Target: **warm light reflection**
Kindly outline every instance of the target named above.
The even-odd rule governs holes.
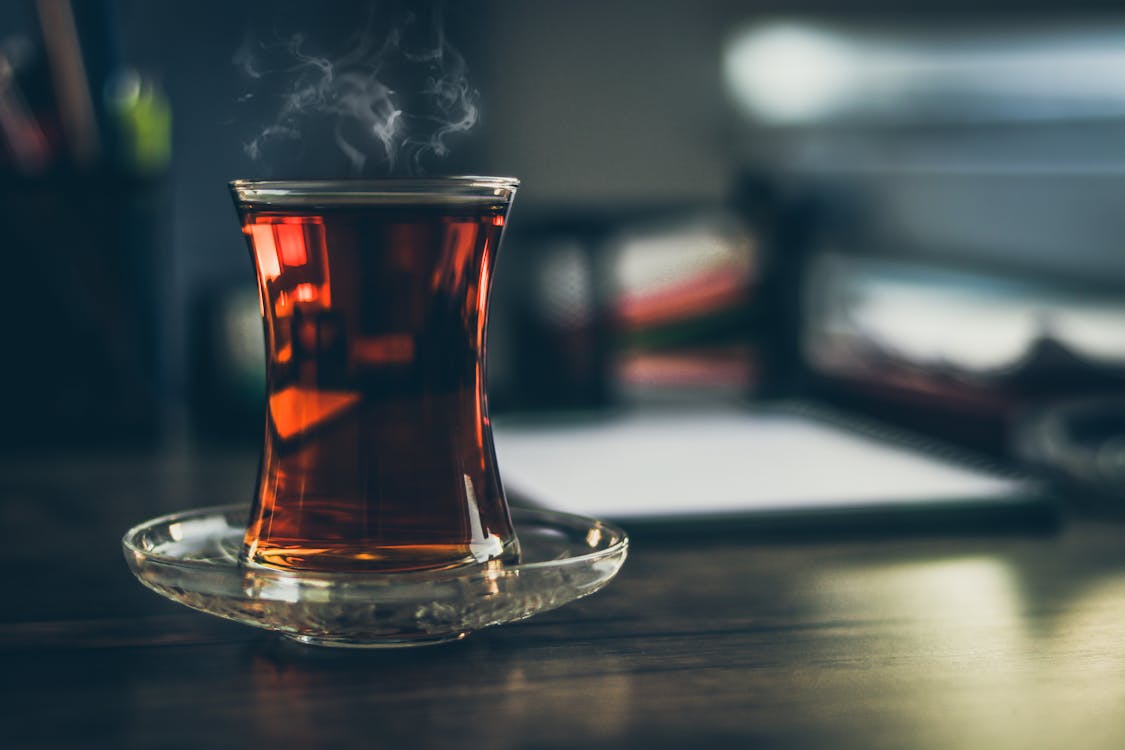
[[[981,632],[983,624],[993,631],[999,626],[1014,628],[1018,622],[1018,603],[1008,567],[992,557],[969,557],[870,567],[846,568],[823,575],[817,587],[824,598],[835,600],[832,606],[861,607],[868,614],[902,620],[922,622],[928,626],[937,620],[948,626],[945,633],[949,642],[958,640],[958,628],[965,627],[975,633]],[[1012,632],[997,635],[1002,642],[1009,643],[1022,634]]]
[[[301,283],[296,286],[294,290],[294,295],[299,302],[307,303],[316,301],[318,297],[318,292],[316,287],[310,283]]]
[[[278,318],[285,318],[292,315],[292,304],[288,293],[284,290],[279,290],[277,294],[274,309],[275,313]]]
[[[863,667],[849,674],[849,687],[891,713],[936,748],[996,747],[996,732],[1001,729],[1012,747],[1026,746],[1010,739],[1033,741],[1037,733],[1033,725],[1007,721],[1028,708],[1028,700],[1036,689],[1036,648],[1024,625],[1023,603],[1010,568],[1001,560],[986,555],[893,564],[849,566],[821,574],[811,583],[823,611],[837,621],[850,618],[862,623],[863,637],[845,636],[835,643],[834,659],[851,658]]]
[[[1115,725],[1125,704],[1125,652],[1122,648],[1122,627],[1125,622],[1125,575],[1116,575],[1076,594],[1060,617],[1043,652],[1043,662],[1050,667],[1041,673],[1040,680],[1044,685],[1066,686],[1065,691],[1053,690],[1043,700],[1054,718],[1050,735],[1041,736],[1043,746],[1065,747],[1073,744],[1074,739],[1081,737],[1087,745],[1100,744],[1091,740]]]
[[[351,339],[351,352],[353,357],[357,362],[372,366],[381,366],[393,364],[408,364],[414,361],[415,355],[414,338],[408,334],[387,334],[385,335],[364,337],[356,336]]]
[[[595,673],[581,671],[576,660],[562,659],[551,678],[553,687],[551,701],[538,699],[537,680],[526,675],[523,666],[512,666],[495,699],[495,714],[504,717],[508,725],[480,745],[491,748],[526,748],[528,737],[583,737],[588,744],[611,746],[630,728],[634,699],[635,673],[629,670],[619,657],[607,650],[596,655],[598,667]]]
[[[244,231],[251,236],[260,271],[265,281],[271,281],[279,277],[283,269],[293,270],[311,266],[310,271],[325,281],[327,276],[327,258],[325,252],[325,229],[320,217],[262,216],[244,226]]]
[[[469,300],[468,306],[474,309],[476,327],[474,340],[480,343],[482,352],[486,338],[487,305],[492,283],[492,264],[495,256],[490,245],[491,240],[485,236],[483,253],[476,290],[475,300]],[[475,399],[473,409],[475,438],[478,444],[485,444],[492,439],[486,432],[489,422],[486,406],[487,400],[484,369],[484,358],[478,356],[474,365],[473,378]],[[481,471],[486,468],[487,458],[482,454],[478,460]]]
[[[279,437],[286,439],[305,433],[315,427],[343,413],[359,401],[358,394],[350,392],[339,392],[291,386],[270,395],[268,403],[271,421]]]
[[[255,253],[257,257],[259,271],[264,280],[269,281],[277,278],[281,272],[271,224],[251,224],[246,228],[251,236]]]
[[[326,307],[331,306],[331,286],[326,252],[324,227],[318,217],[269,217],[260,218],[243,229],[251,238],[263,282],[276,282],[284,269],[288,280],[287,288],[275,290],[274,312],[279,318],[291,315],[291,304],[317,302]]]
[[[479,228],[469,224],[451,224],[446,226],[441,261],[434,270],[431,280],[431,287],[435,294],[443,290],[459,289],[466,280],[461,277],[465,269],[471,267],[469,260],[475,256]],[[465,303],[475,309],[477,301],[471,293]]]
[[[282,263],[288,268],[306,265],[308,261],[308,253],[304,227],[299,224],[274,224],[273,228]]]
[[[1125,704],[1125,681],[1116,678],[1125,673],[1125,652],[1122,648],[1122,628],[1125,623],[1125,574],[1102,581],[1081,593],[1059,621],[1053,645],[1057,657],[1054,662],[1067,680],[1081,679],[1097,686],[1100,699],[1115,710]]]

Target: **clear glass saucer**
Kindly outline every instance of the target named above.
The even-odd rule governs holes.
[[[621,529],[604,522],[568,514],[512,508],[512,516],[523,551],[520,565],[486,565],[427,572],[369,574],[282,571],[242,565],[238,560],[247,514],[245,506],[235,505],[194,510],[152,519],[127,531],[122,542],[130,569],[145,586],[172,600],[207,613],[276,632],[305,643],[330,646],[373,647],[411,646],[455,640],[485,627],[517,621],[560,606],[600,590],[617,574],[627,556],[628,538]]]

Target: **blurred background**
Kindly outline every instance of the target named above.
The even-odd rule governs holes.
[[[678,1],[529,3],[483,0],[445,7],[445,34],[464,57],[482,112],[476,127],[451,139],[449,156],[427,164],[430,174],[511,174],[523,180],[500,261],[490,328],[490,398],[494,415],[618,413],[623,410],[737,410],[762,403],[813,404],[870,419],[1113,497],[1125,476],[1125,158],[1125,13],[1101,3],[943,3]],[[264,361],[253,276],[225,183],[232,178],[278,176],[244,149],[278,109],[237,64],[248,39],[301,32],[328,55],[369,17],[369,1],[308,3],[251,1],[23,0],[0,6],[0,215],[8,308],[3,451],[259,443]]]

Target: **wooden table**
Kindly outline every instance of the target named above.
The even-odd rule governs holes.
[[[250,454],[155,459],[101,457],[5,460],[0,465],[4,605],[0,619],[3,683],[0,746],[7,748],[80,747],[237,747],[663,748],[727,747],[936,748],[1125,748],[1125,524],[1080,520],[1051,535],[776,542],[715,538],[702,547],[636,534],[630,560],[617,581],[599,595],[521,624],[478,632],[464,642],[426,649],[389,652],[334,651],[304,647],[167,603],[132,580],[119,551],[119,536],[130,524],[159,513],[246,497],[255,466]]]

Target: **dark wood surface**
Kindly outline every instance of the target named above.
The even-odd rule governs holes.
[[[409,651],[365,652],[313,649],[181,608],[144,589],[130,577],[119,548],[120,534],[131,524],[163,512],[246,497],[255,457],[237,454],[154,459],[100,457],[6,460],[0,464],[4,604],[0,616],[0,662],[3,666],[0,748],[136,747],[637,748],[749,747],[928,748],[1125,748],[1125,526],[1111,521],[1075,520],[1050,536],[957,536],[775,542],[715,536],[698,543],[635,533],[632,554],[618,580],[596,596],[521,624],[478,632],[461,643]]]

